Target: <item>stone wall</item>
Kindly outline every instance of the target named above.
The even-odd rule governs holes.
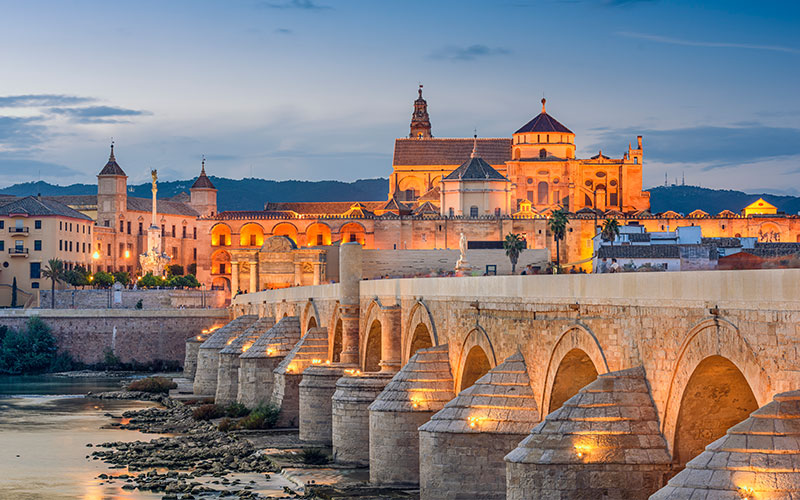
[[[138,310],[29,310],[0,310],[0,324],[14,328],[21,328],[29,317],[38,315],[50,326],[61,350],[68,352],[77,360],[87,363],[97,363],[104,359],[106,352],[111,351],[123,362],[137,362],[144,363],[156,360],[175,361],[183,365],[185,358],[185,345],[187,338],[199,335],[204,330],[225,324],[230,316],[226,309],[142,311]]]
[[[460,250],[436,249],[438,250],[362,250],[364,279],[373,279],[385,276],[396,277],[411,277],[436,273],[453,271],[460,256]],[[496,265],[497,275],[506,275],[511,274],[511,264],[503,249],[471,250],[467,250],[467,259],[475,273],[482,274],[486,271],[486,265]],[[548,249],[526,249],[520,254],[516,269],[517,274],[527,265],[531,264],[544,269],[548,262],[549,254]]]
[[[225,291],[219,290],[208,290],[150,289],[146,290],[140,289],[135,290],[127,289],[116,291],[112,289],[69,289],[69,290],[55,290],[55,308],[60,309],[135,309],[139,300],[142,300],[142,309],[212,308],[221,308],[226,306],[227,295]],[[42,288],[39,292],[38,308],[51,308],[51,290]]]

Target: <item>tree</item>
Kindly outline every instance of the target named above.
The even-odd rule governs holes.
[[[89,285],[91,280],[90,279],[91,274],[82,266],[77,266],[73,269],[65,272],[65,276],[64,280],[69,284],[76,287],[81,286]]]
[[[119,272],[114,272],[113,275],[114,281],[118,282],[124,285],[128,285],[129,284],[131,280],[130,275],[128,272],[124,271],[117,271]]]
[[[41,273],[44,278],[51,280],[51,308],[55,309],[55,288],[56,282],[62,281],[64,277],[64,273],[63,262],[58,259],[49,259],[47,264]]]
[[[184,272],[183,266],[176,264],[172,264],[174,265],[168,265],[167,268],[167,275],[168,277],[175,276],[181,276],[185,273]]]
[[[505,238],[503,242],[503,248],[505,249],[506,253],[510,260],[512,267],[512,274],[515,274],[515,269],[519,256],[526,246],[526,241],[518,234],[510,233]]]
[[[18,287],[16,277],[14,277],[13,280],[12,284],[11,299],[11,308],[16,308],[18,304],[17,305],[18,299]]]
[[[114,276],[108,272],[102,271],[97,271],[94,275],[91,281],[95,286],[104,288],[110,286],[114,283]]]
[[[614,240],[620,235],[619,223],[614,219],[606,219],[603,224],[601,234],[601,238],[605,241],[609,241],[613,247]]]
[[[149,272],[137,281],[137,286],[140,288],[152,288],[160,286],[164,286],[164,281],[161,277],[155,276],[150,272]]]
[[[560,241],[565,238],[567,227],[569,223],[566,212],[562,209],[558,209],[552,213],[550,218],[548,221],[548,226],[553,236],[553,238],[556,244],[556,267],[560,272]]]

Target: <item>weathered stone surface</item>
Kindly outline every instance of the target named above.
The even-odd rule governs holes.
[[[237,401],[251,408],[270,401],[274,386],[274,370],[300,339],[300,324],[298,316],[288,316],[283,318],[258,338],[249,349],[239,356],[240,364],[238,382]]]
[[[219,352],[259,318],[254,315],[244,315],[235,319],[213,332],[203,344],[198,348],[198,356],[197,369],[194,380],[193,391],[195,395],[216,395],[217,375],[219,363]]]
[[[274,387],[271,402],[281,409],[277,427],[293,427],[299,424],[299,385],[302,379],[302,374],[305,369],[313,364],[315,360],[324,360],[328,352],[327,328],[311,328],[278,365],[274,372]]]
[[[365,466],[369,464],[369,405],[379,396],[394,374],[383,372],[347,375],[339,378],[336,384],[336,389],[331,399],[332,403],[332,443],[334,460],[339,463]]]
[[[258,338],[275,325],[274,317],[261,317],[253,323],[238,336],[226,345],[219,353],[219,359],[217,387],[215,399],[215,403],[226,405],[237,400],[239,381],[240,355],[248,350]]]
[[[416,485],[419,481],[419,439],[418,428],[430,419],[433,414],[443,408],[446,402],[453,398],[453,381],[448,358],[448,345],[442,345],[418,351],[392,379],[374,402],[369,406],[370,416],[369,448],[370,452],[370,482],[375,484]]]
[[[502,500],[506,498],[505,456],[521,441],[540,420],[524,359],[519,351],[490,371],[448,403],[427,422],[419,428],[420,450],[420,499],[425,500],[480,498]]]
[[[667,485],[651,496],[650,500],[680,500],[699,499],[740,500],[744,499],[761,500],[800,499],[800,399],[800,390],[777,394],[773,401],[753,412],[749,418],[729,429],[726,435],[707,446],[705,451],[687,463],[686,468],[671,479]]]
[[[311,365],[304,370],[302,379],[299,385],[299,439],[304,442],[328,446],[332,445],[332,397],[336,389],[336,382],[344,373],[345,367],[333,365]]]
[[[657,415],[641,367],[601,375],[533,429],[530,435],[505,457],[507,464],[507,499],[520,500],[532,498],[553,499],[613,498],[635,500],[645,500],[664,483],[671,470],[671,458],[660,430]]]

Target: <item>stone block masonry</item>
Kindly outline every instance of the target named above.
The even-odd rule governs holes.
[[[199,335],[204,330],[219,326],[228,322],[229,312],[225,309],[169,310],[148,311],[144,310],[6,310],[0,311],[0,324],[13,328],[22,328],[30,316],[39,316],[49,326],[58,342],[59,349],[69,353],[77,360],[89,364],[103,361],[107,352],[112,352],[123,362],[133,362],[146,363],[158,360],[174,361],[183,364],[185,359],[185,347],[187,338]]]
[[[197,366],[193,387],[194,394],[209,396],[216,395],[220,351],[234,340],[259,318],[254,315],[246,315],[238,317],[212,333],[209,337],[199,348]]]
[[[392,377],[391,373],[382,372],[365,374],[357,376],[346,376],[339,379],[336,384],[336,390],[332,398],[332,440],[334,459],[337,463],[358,465],[365,466],[369,464],[369,439],[364,438],[369,435],[369,414],[368,407],[378,396]]]
[[[299,439],[304,442],[328,446],[332,445],[332,403],[331,399],[336,389],[336,382],[344,373],[344,366],[323,365],[321,366],[309,366],[303,373],[303,378],[299,386]]]

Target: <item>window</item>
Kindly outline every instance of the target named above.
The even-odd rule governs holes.
[[[548,133],[546,136],[546,142],[549,143],[550,141],[550,137]]]
[[[39,262],[31,262],[30,265],[30,278],[33,279],[39,279],[41,276],[41,263]]]
[[[63,251],[63,240],[59,240],[59,251]]]
[[[40,288],[39,287],[39,283],[37,282],[32,282],[31,284],[31,288],[36,289]]]
[[[546,149],[542,148],[539,152],[539,157],[541,158],[545,158],[547,157],[547,153]]]
[[[127,223],[127,234],[131,234],[131,223],[129,220]]]
[[[0,240],[0,251],[4,251],[4,241],[2,240]]]
[[[197,229],[195,226],[193,229],[193,239],[197,240]]]
[[[548,195],[548,183],[543,181],[538,183],[537,194],[538,204],[549,204]]]
[[[42,249],[42,241],[40,240],[34,240],[34,250],[37,251],[41,251]]]
[[[356,236],[354,233],[351,233],[349,236],[349,242],[355,242],[357,241]]]
[[[161,226],[161,234],[163,238],[166,234],[165,230],[165,226],[163,223]]]
[[[251,234],[250,237],[250,241],[249,245],[252,246],[256,246],[256,236],[255,234]],[[318,235],[318,241],[321,237],[321,235]],[[322,243],[317,243],[320,244]]]
[[[109,227],[109,220],[104,220],[104,225],[105,227]]]
[[[177,259],[178,257],[178,252],[177,247],[172,247],[172,257],[173,259]]]
[[[124,254],[124,243],[120,243],[119,246],[119,257],[122,257]]]
[[[84,224],[82,227],[82,233],[84,233],[85,235],[86,231],[86,227]]]
[[[454,209],[455,208],[451,207],[449,209],[449,217],[454,217]]]
[[[197,259],[197,248],[193,248],[193,260],[196,261]]]
[[[478,217],[478,207],[476,206],[471,206],[470,209],[470,217],[474,218]]]
[[[16,219],[15,222],[15,228],[19,230],[21,230],[23,227],[23,221],[20,219]]]
[[[495,215],[496,217],[500,217],[501,215],[501,209],[498,207],[499,208],[495,208]]]
[[[73,250],[72,241],[69,241],[69,251],[72,252]]]
[[[172,225],[172,228],[171,233],[173,238],[176,237],[176,226],[174,225]]]
[[[186,226],[183,226],[182,229],[182,238],[184,238],[184,240],[187,236],[187,230]]]
[[[73,228],[73,224],[71,223],[69,223],[69,231],[72,232]]]
[[[638,164],[638,157],[634,157],[634,164]]]
[[[15,240],[15,250],[19,252],[22,252],[24,248],[22,240]]]
[[[141,235],[143,234],[143,224],[144,223],[140,222],[138,224],[138,234]]]
[[[323,245],[323,236],[322,234],[318,234],[316,240],[316,245],[319,246]],[[252,235],[251,238],[255,239],[255,235]]]
[[[120,220],[120,226],[119,230],[121,234],[122,233],[124,232],[124,221],[122,220]]]
[[[83,242],[82,249],[83,253],[87,252],[86,251],[86,244],[87,243]]]
[[[41,229],[42,227],[42,221],[40,220],[35,220],[34,223],[34,228],[37,229]]]
[[[226,264],[224,263],[220,263],[219,266],[219,273],[222,274],[226,274]]]
[[[112,253],[112,248],[110,243],[108,244],[107,245],[107,256],[110,257],[111,257]]]

